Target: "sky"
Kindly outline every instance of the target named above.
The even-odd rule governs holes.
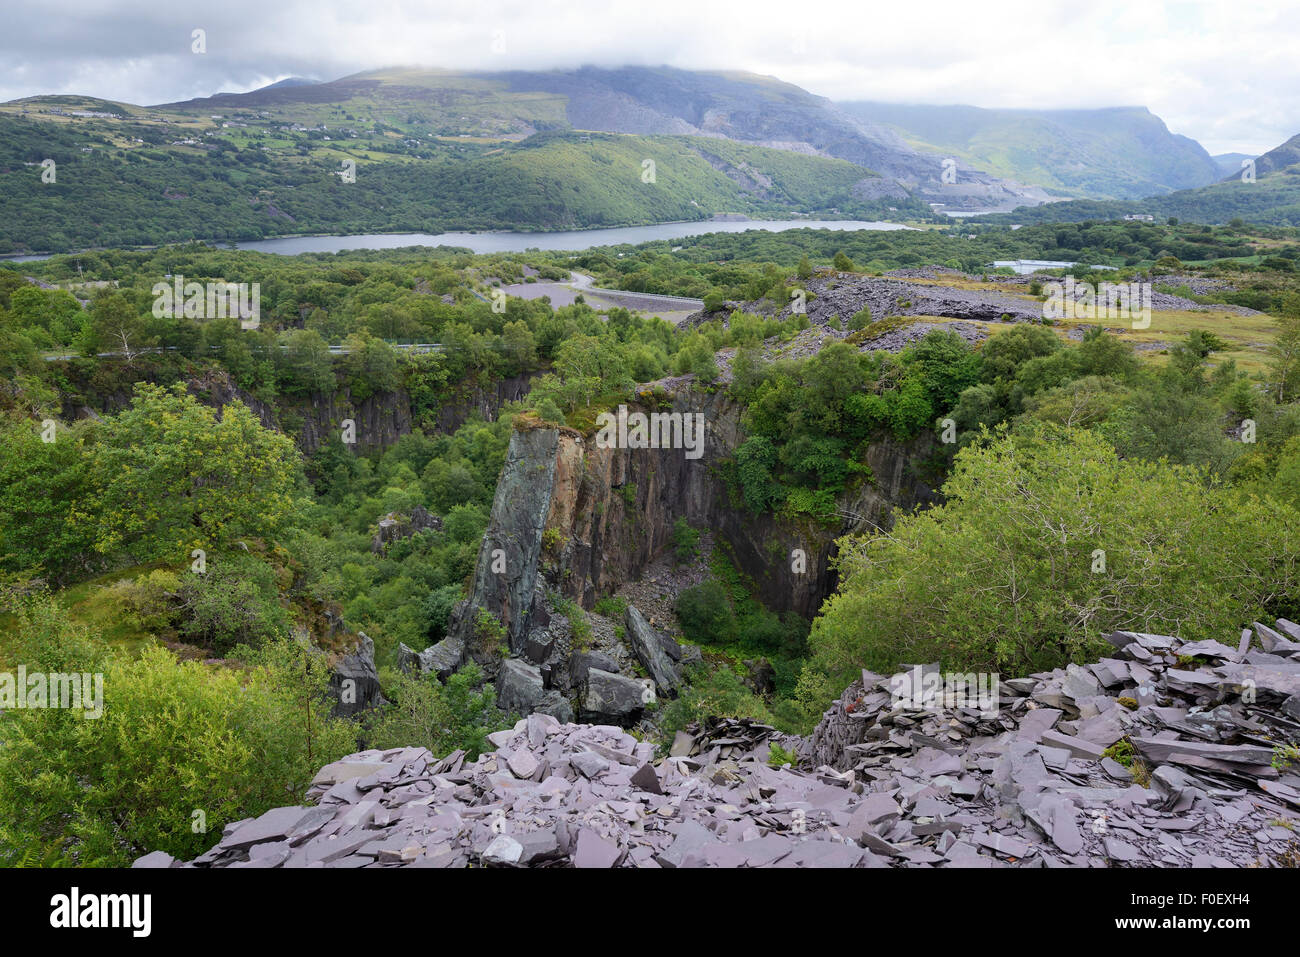
[[[870,99],[894,102],[1025,108],[1147,107],[1176,132],[1195,138],[1211,152],[1263,153],[1300,131],[1300,16],[1293,1],[1225,0],[1174,3],[1167,0],[966,0],[805,0],[799,3],[746,0],[475,0],[457,3],[418,0],[83,0],[0,1],[0,101],[44,93],[75,93],[138,104],[164,103],[223,92],[244,92],[291,75],[327,80],[384,66],[419,65],[466,70],[551,69],[581,66],[665,65],[688,69],[736,69],[771,75],[833,100]],[[194,30],[204,30],[205,52],[195,52]]]

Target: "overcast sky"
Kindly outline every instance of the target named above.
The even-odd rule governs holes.
[[[46,0],[30,3],[4,0],[4,27],[0,32],[0,101],[40,93],[83,93],[139,104],[167,102],[224,91],[244,92],[292,74],[327,79],[398,63],[489,70],[635,64],[700,69],[740,69],[773,75],[833,99],[1047,108],[1145,105],[1174,130],[1199,140],[1211,152],[1265,152],[1300,131],[1300,14],[1284,0],[992,0],[984,3],[947,0],[810,0],[777,3],[767,0],[472,0],[454,3],[419,0]],[[194,29],[206,30],[206,54],[191,52]]]

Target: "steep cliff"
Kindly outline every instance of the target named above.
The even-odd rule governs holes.
[[[514,434],[475,573],[469,606],[487,608],[505,625],[514,651],[529,628],[527,618],[539,569],[557,591],[586,607],[638,576],[670,543],[675,522],[682,518],[697,528],[708,528],[727,546],[740,571],[754,580],[758,596],[772,609],[812,616],[836,585],[831,563],[837,538],[849,532],[888,524],[891,509],[931,501],[935,493],[918,473],[918,465],[933,451],[929,435],[906,443],[884,440],[872,445],[866,459],[875,478],[841,501],[841,520],[832,526],[753,513],[734,500],[722,468],[743,440],[740,407],[725,395],[678,385],[656,411],[701,416],[704,426],[703,453],[693,459],[681,448],[608,448],[569,429],[526,428]],[[492,553],[504,554],[506,573],[492,573]],[[629,412],[652,410],[634,405]]]
[[[345,387],[308,396],[280,396],[265,402],[239,387],[225,369],[209,368],[184,380],[189,391],[202,401],[219,408],[237,399],[251,409],[265,427],[278,430],[293,438],[304,455],[310,456],[334,436],[340,436],[345,419],[354,424],[355,449],[361,453],[384,450],[416,427],[417,411],[413,408],[411,395],[403,389],[376,393],[358,402]],[[482,383],[470,379],[449,387],[432,419],[437,432],[452,433],[475,415],[493,421],[507,403],[518,401],[529,392],[534,372]],[[65,393],[63,404],[70,419],[116,413],[130,405],[130,388],[117,388],[107,391],[88,381]],[[146,373],[139,381],[165,381]]]

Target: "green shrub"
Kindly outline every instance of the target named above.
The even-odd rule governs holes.
[[[710,717],[750,717],[765,723],[772,723],[774,719],[765,702],[748,687],[734,668],[726,664],[710,668],[698,667],[692,670],[678,697],[663,705],[658,729],[664,744],[670,743],[677,732],[696,722],[701,722]]]
[[[886,674],[903,662],[936,661],[953,670],[1025,675],[1105,653],[1104,634],[1119,629],[1176,635],[1189,640],[1220,638],[1294,599],[1300,589],[1300,513],[1278,502],[1244,498],[1211,482],[1200,469],[1122,458],[1099,437],[1085,431],[1036,424],[958,453],[940,506],[901,517],[889,535],[841,539],[841,583],[813,626],[810,643],[813,656],[800,681],[800,697],[809,712],[818,711],[864,667]]]
[[[698,547],[701,534],[699,530],[694,528],[684,518],[680,517],[675,520],[671,537],[675,560],[679,563],[685,563],[695,558],[698,554]]]
[[[456,749],[464,749],[471,761],[491,747],[486,735],[511,726],[514,720],[497,708],[493,684],[482,684],[483,672],[473,661],[448,678],[445,685],[439,683],[434,675],[416,677],[396,673],[386,677],[384,690],[391,703],[367,722],[365,736],[368,747],[383,749],[416,746],[426,747],[439,758]]]
[[[872,314],[869,306],[865,306],[850,318],[848,325],[849,331],[858,331],[867,328],[872,322]]]
[[[675,612],[687,640],[700,644],[720,645],[729,642],[735,634],[735,616],[727,589],[717,579],[709,579],[699,585],[686,589],[680,593],[675,603]]]
[[[326,691],[329,673],[322,656],[306,655],[300,646],[287,641],[265,649],[247,672],[177,661],[164,647],[149,647],[137,658],[113,657],[97,638],[71,622],[47,599],[31,603],[18,615],[17,654],[30,670],[104,674],[104,715],[92,721],[69,709],[20,709],[4,716],[4,746],[0,748],[0,863],[12,864],[20,853],[43,862],[80,866],[123,866],[153,849],[190,859],[214,844],[225,825],[301,799],[318,768],[356,749],[355,725],[329,716],[333,704]]]
[[[793,767],[797,766],[799,762],[797,753],[793,751],[787,751],[778,744],[774,742],[769,745],[769,752],[768,765],[776,769],[788,764]]]
[[[224,655],[237,644],[255,646],[288,634],[290,624],[288,614],[280,602],[274,569],[249,555],[237,553],[223,556],[210,556],[205,574],[186,571],[180,575],[178,632],[185,639],[212,649],[218,655]]]
[[[429,638],[436,642],[446,636],[447,627],[455,604],[463,598],[463,591],[460,585],[446,585],[429,593],[422,605],[422,614],[426,625]]]
[[[496,655],[503,657],[509,653],[506,644],[506,629],[497,617],[486,609],[479,607],[476,612],[472,641],[473,651],[480,659]]]
[[[617,621],[622,621],[626,614],[628,606],[626,599],[616,596],[611,595],[602,597],[596,601],[593,610],[598,614]]]

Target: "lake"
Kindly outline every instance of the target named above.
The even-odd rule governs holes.
[[[633,245],[656,240],[669,240],[722,232],[733,233],[755,230],[777,232],[798,228],[814,228],[844,231],[859,230],[896,230],[910,228],[897,223],[861,221],[751,220],[747,221],[710,221],[548,232],[507,231],[385,234],[360,234],[344,236],[288,237],[238,243],[240,249],[288,255],[310,252],[333,252],[356,249],[386,249],[410,246],[440,246],[465,247],[478,254],[524,251],[531,248],[546,250],[582,250],[600,246]]]
[[[236,243],[238,249],[285,255],[305,253],[388,249],[413,246],[446,246],[467,248],[478,254],[524,251],[530,249],[579,251],[595,247],[629,244],[633,245],[656,240],[671,240],[721,232],[735,233],[753,230],[776,232],[800,228],[811,228],[841,231],[914,229],[900,224],[880,221],[747,220],[743,221],[707,221],[548,232],[504,231],[376,234],[306,237],[284,237]],[[48,255],[2,257],[0,261],[22,262],[49,259]]]

